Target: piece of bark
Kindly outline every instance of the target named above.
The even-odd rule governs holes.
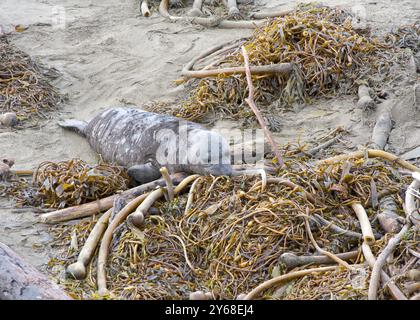
[[[55,283],[50,280],[20,257],[7,246],[0,242],[0,300],[70,300],[71,298]]]

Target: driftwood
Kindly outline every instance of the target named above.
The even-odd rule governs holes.
[[[172,21],[184,21],[192,23],[201,25],[205,27],[215,27],[229,29],[254,29],[263,25],[266,21],[260,21],[240,20],[236,21],[224,20],[218,17],[205,18],[203,17],[185,17],[173,16],[169,14],[168,10],[169,4],[169,0],[162,0],[159,7],[159,11],[162,16]]]
[[[288,10],[284,10],[265,12],[259,12],[251,13],[250,17],[256,19],[261,19],[277,17],[281,17],[291,13],[294,12],[294,9],[290,9]]]
[[[40,216],[40,221],[44,223],[55,223],[91,216],[107,210],[111,208],[115,199],[121,196],[135,197],[145,192],[153,189],[159,186],[164,186],[166,183],[165,179],[161,178],[152,182],[147,183],[125,191],[123,193],[114,195],[109,197],[85,204],[69,208],[59,210],[44,214]],[[175,185],[179,183],[186,175],[182,173],[177,173],[171,176]]]
[[[232,67],[228,68],[225,68],[209,70],[183,70],[181,75],[187,78],[198,78],[215,77],[221,74],[227,75],[238,74],[245,74],[247,70],[243,67]],[[251,74],[256,75],[279,74],[288,75],[292,70],[292,65],[289,63],[281,63],[277,64],[258,66],[251,66],[250,69]]]
[[[250,107],[254,113],[268,140],[277,159],[279,166],[282,167],[284,166],[284,162],[281,154],[277,144],[275,143],[274,139],[263,118],[254,101],[254,87],[252,81],[248,55],[244,46],[242,46],[242,54],[244,58],[245,68],[249,94],[245,100]]]
[[[390,109],[384,108],[379,115],[376,121],[372,134],[371,145],[373,149],[379,149],[383,150],[387,143],[392,127],[392,122]]]
[[[330,257],[324,255],[320,256],[319,255],[307,256],[299,256],[293,253],[286,252],[281,255],[278,261],[285,265],[286,269],[289,270],[300,266],[312,264],[331,264],[336,262]],[[356,259],[360,252],[356,250],[357,251],[352,251],[344,253],[336,254],[337,257],[345,261]]]
[[[71,298],[62,291],[57,284],[49,280],[46,276],[42,274],[24,260],[3,243],[0,243],[0,300],[70,300]]]

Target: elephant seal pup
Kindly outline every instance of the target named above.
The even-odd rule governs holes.
[[[115,163],[127,167],[129,175],[141,184],[158,179],[160,175],[159,169],[164,166],[170,173],[181,172],[196,173],[206,175],[232,175],[232,168],[230,162],[230,150],[227,141],[220,135],[203,127],[198,124],[170,116],[153,113],[137,109],[120,107],[109,109],[101,113],[88,122],[73,120],[68,120],[58,124],[62,127],[72,130],[86,137],[94,150],[101,155],[106,162]]]

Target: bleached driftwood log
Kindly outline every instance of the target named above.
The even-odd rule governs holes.
[[[3,243],[0,243],[0,300],[68,300],[71,298],[61,290],[58,285],[51,281],[29,264]]]

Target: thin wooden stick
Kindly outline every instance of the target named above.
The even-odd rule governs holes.
[[[420,172],[420,168],[417,167],[406,161],[401,159],[393,154],[386,152],[382,150],[372,149],[368,149],[365,151],[358,151],[347,154],[344,154],[325,159],[315,162],[319,165],[326,164],[334,164],[334,163],[350,159],[354,159],[363,158],[366,154],[370,158],[381,158],[388,161],[392,162],[402,167],[412,171]]]
[[[252,300],[256,298],[259,294],[268,289],[283,282],[289,281],[293,279],[305,276],[309,274],[320,273],[337,270],[339,268],[336,266],[329,266],[327,267],[311,268],[309,269],[292,272],[276,277],[266,281],[259,285],[251,291],[245,296],[243,300]]]
[[[373,244],[375,242],[375,238],[373,232],[369,219],[365,210],[361,204],[357,202],[351,204],[351,206],[355,213],[360,223],[360,225],[364,241],[369,244]]]
[[[266,136],[269,141],[274,152],[280,167],[284,167],[284,162],[278,147],[275,142],[272,135],[267,126],[263,118],[254,101],[254,89],[252,81],[251,73],[249,65],[249,60],[248,55],[244,46],[242,46],[242,54],[244,58],[245,67],[246,73],[246,77],[248,85],[249,91],[249,96],[245,100],[248,104],[256,116],[260,124],[264,131]]]
[[[319,255],[315,256],[313,255],[299,256],[292,252],[285,252],[280,257],[280,262],[284,264],[288,270],[292,269],[296,267],[311,264],[330,264],[336,262],[328,256],[323,255]],[[356,259],[359,254],[359,250],[336,254],[337,257],[343,260],[349,260]]]
[[[181,75],[187,78],[199,78],[216,77],[222,74],[227,76],[234,74],[246,74],[246,67],[231,67],[229,68],[224,68],[208,70],[183,70]],[[289,63],[280,63],[276,64],[257,66],[251,66],[250,69],[251,74],[257,75],[261,75],[278,74],[287,75],[291,73],[292,69],[292,65]]]

